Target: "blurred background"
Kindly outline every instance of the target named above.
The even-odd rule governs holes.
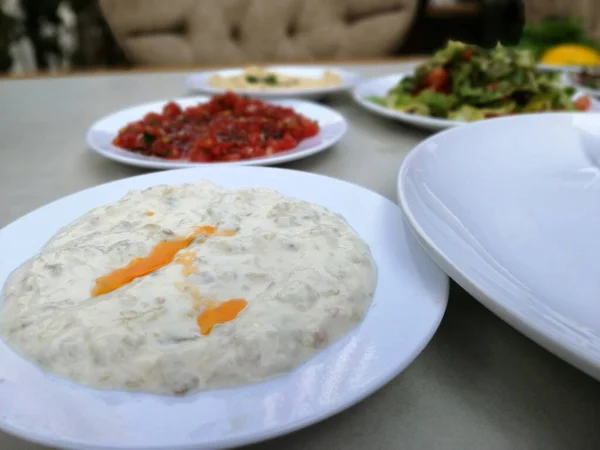
[[[593,65],[600,63],[598,48],[600,44],[600,0],[168,0],[0,0],[0,71],[10,74],[149,66],[175,67],[240,64],[255,62],[304,62],[320,60],[362,60],[429,54],[453,39],[490,47],[500,43],[530,48],[538,59],[557,64]]]

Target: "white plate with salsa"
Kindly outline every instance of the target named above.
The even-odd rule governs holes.
[[[299,97],[312,98],[317,98],[327,95],[341,92],[351,89],[362,80],[361,76],[357,73],[337,67],[313,66],[283,66],[254,67],[227,69],[201,72],[189,75],[186,80],[186,87],[193,92],[212,94],[220,94],[230,90],[238,94],[266,99]],[[262,69],[260,73],[256,73],[254,69]]]
[[[347,131],[347,123],[342,115],[328,107],[310,102],[298,100],[274,100],[267,103],[255,101],[278,108],[291,108],[294,114],[282,112],[281,118],[289,121],[286,126],[269,123],[251,132],[250,125],[245,124],[243,119],[231,121],[226,117],[212,117],[208,131],[197,114],[204,114],[195,107],[209,103],[210,97],[198,96],[160,101],[134,106],[105,116],[90,127],[87,134],[87,143],[92,150],[104,157],[125,164],[152,169],[171,169],[220,164],[233,165],[274,165],[304,158],[328,149],[339,141]],[[135,124],[129,136],[115,145],[115,140],[122,129],[144,119],[144,123]],[[174,106],[164,107],[173,102],[181,112],[173,111]],[[294,119],[300,114],[307,122]],[[208,135],[211,141],[199,141]],[[295,135],[294,140],[290,140],[288,135]],[[250,109],[254,103],[246,103]],[[318,125],[318,130],[314,130],[314,124]]]
[[[320,421],[353,405],[380,388],[405,369],[422,351],[438,328],[447,304],[448,279],[426,254],[404,225],[400,209],[394,202],[364,188],[339,180],[303,172],[270,168],[212,166],[185,170],[156,172],[97,186],[63,198],[28,214],[0,230],[0,286],[12,271],[37,252],[56,232],[94,208],[116,201],[130,191],[161,185],[173,185],[208,180],[228,189],[247,188],[270,188],[290,197],[318,204],[340,214],[369,247],[378,272],[374,297],[364,320],[340,339],[294,370],[264,382],[235,388],[202,391],[184,396],[169,396],[89,388],[45,372],[19,355],[0,340],[0,429],[25,439],[56,448],[121,450],[222,449],[256,442],[294,431]]]

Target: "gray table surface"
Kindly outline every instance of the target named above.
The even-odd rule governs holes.
[[[456,285],[452,283],[448,309],[440,327],[430,344],[409,368],[374,395],[348,410],[321,423],[284,437],[249,447],[253,449],[357,450],[496,449],[600,449],[600,383],[571,367],[509,327]],[[27,212],[68,194],[106,182],[138,174],[145,171],[109,161],[87,150],[84,139],[87,128],[101,116],[134,104],[184,95],[184,72],[0,81],[0,228]],[[361,185],[394,200],[397,172],[403,158],[411,148],[426,137],[427,133],[372,115],[355,105],[347,93],[330,99],[326,102],[345,116],[350,124],[348,133],[337,146],[319,155],[285,165],[291,168],[329,175]],[[347,65],[368,77],[410,70],[410,64]],[[0,450],[30,450],[43,448],[0,433]]]

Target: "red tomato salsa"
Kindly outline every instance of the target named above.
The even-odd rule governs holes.
[[[162,113],[148,113],[142,120],[130,123],[121,129],[113,142],[115,146],[141,154],[168,159],[187,160],[194,162],[211,162],[234,161],[272,155],[293,149],[303,140],[318,134],[319,128],[317,123],[297,113],[292,109],[268,104],[262,101],[249,99],[230,93],[214,96],[209,102],[183,109],[176,103],[171,102],[164,106]]]

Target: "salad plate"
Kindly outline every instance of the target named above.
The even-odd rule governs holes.
[[[140,190],[159,185],[178,185],[207,179],[227,189],[248,188],[274,189],[287,196],[315,203],[341,215],[369,247],[378,272],[375,294],[364,320],[340,339],[294,370],[261,383],[234,388],[202,391],[182,396],[168,396],[89,388],[50,374],[23,358],[0,339],[0,429],[25,439],[56,448],[95,450],[213,450],[249,444],[303,428],[348,408],[380,388],[405,369],[423,350],[437,329],[447,305],[448,278],[427,255],[404,225],[400,209],[394,202],[364,188],[340,180],[298,171],[258,167],[207,166],[199,168],[155,172],[94,187],[63,198],[28,214],[0,230],[0,286],[12,271],[37,252],[56,232],[94,208],[116,201],[132,190]]]
[[[554,354],[600,380],[600,279],[598,272],[600,209],[600,113],[557,113],[513,116],[475,123],[468,127],[459,127],[434,135],[416,147],[404,160],[398,179],[399,200],[409,226],[429,253],[450,277],[499,317]]]
[[[558,74],[537,72],[535,62],[528,52],[500,47],[490,50],[457,42],[450,42],[447,47],[437,52],[432,58],[416,68],[415,72],[386,76],[367,80],[354,89],[353,96],[356,102],[374,113],[427,129],[438,130],[486,119],[516,114],[600,109],[598,104],[570,86],[562,83]]]

